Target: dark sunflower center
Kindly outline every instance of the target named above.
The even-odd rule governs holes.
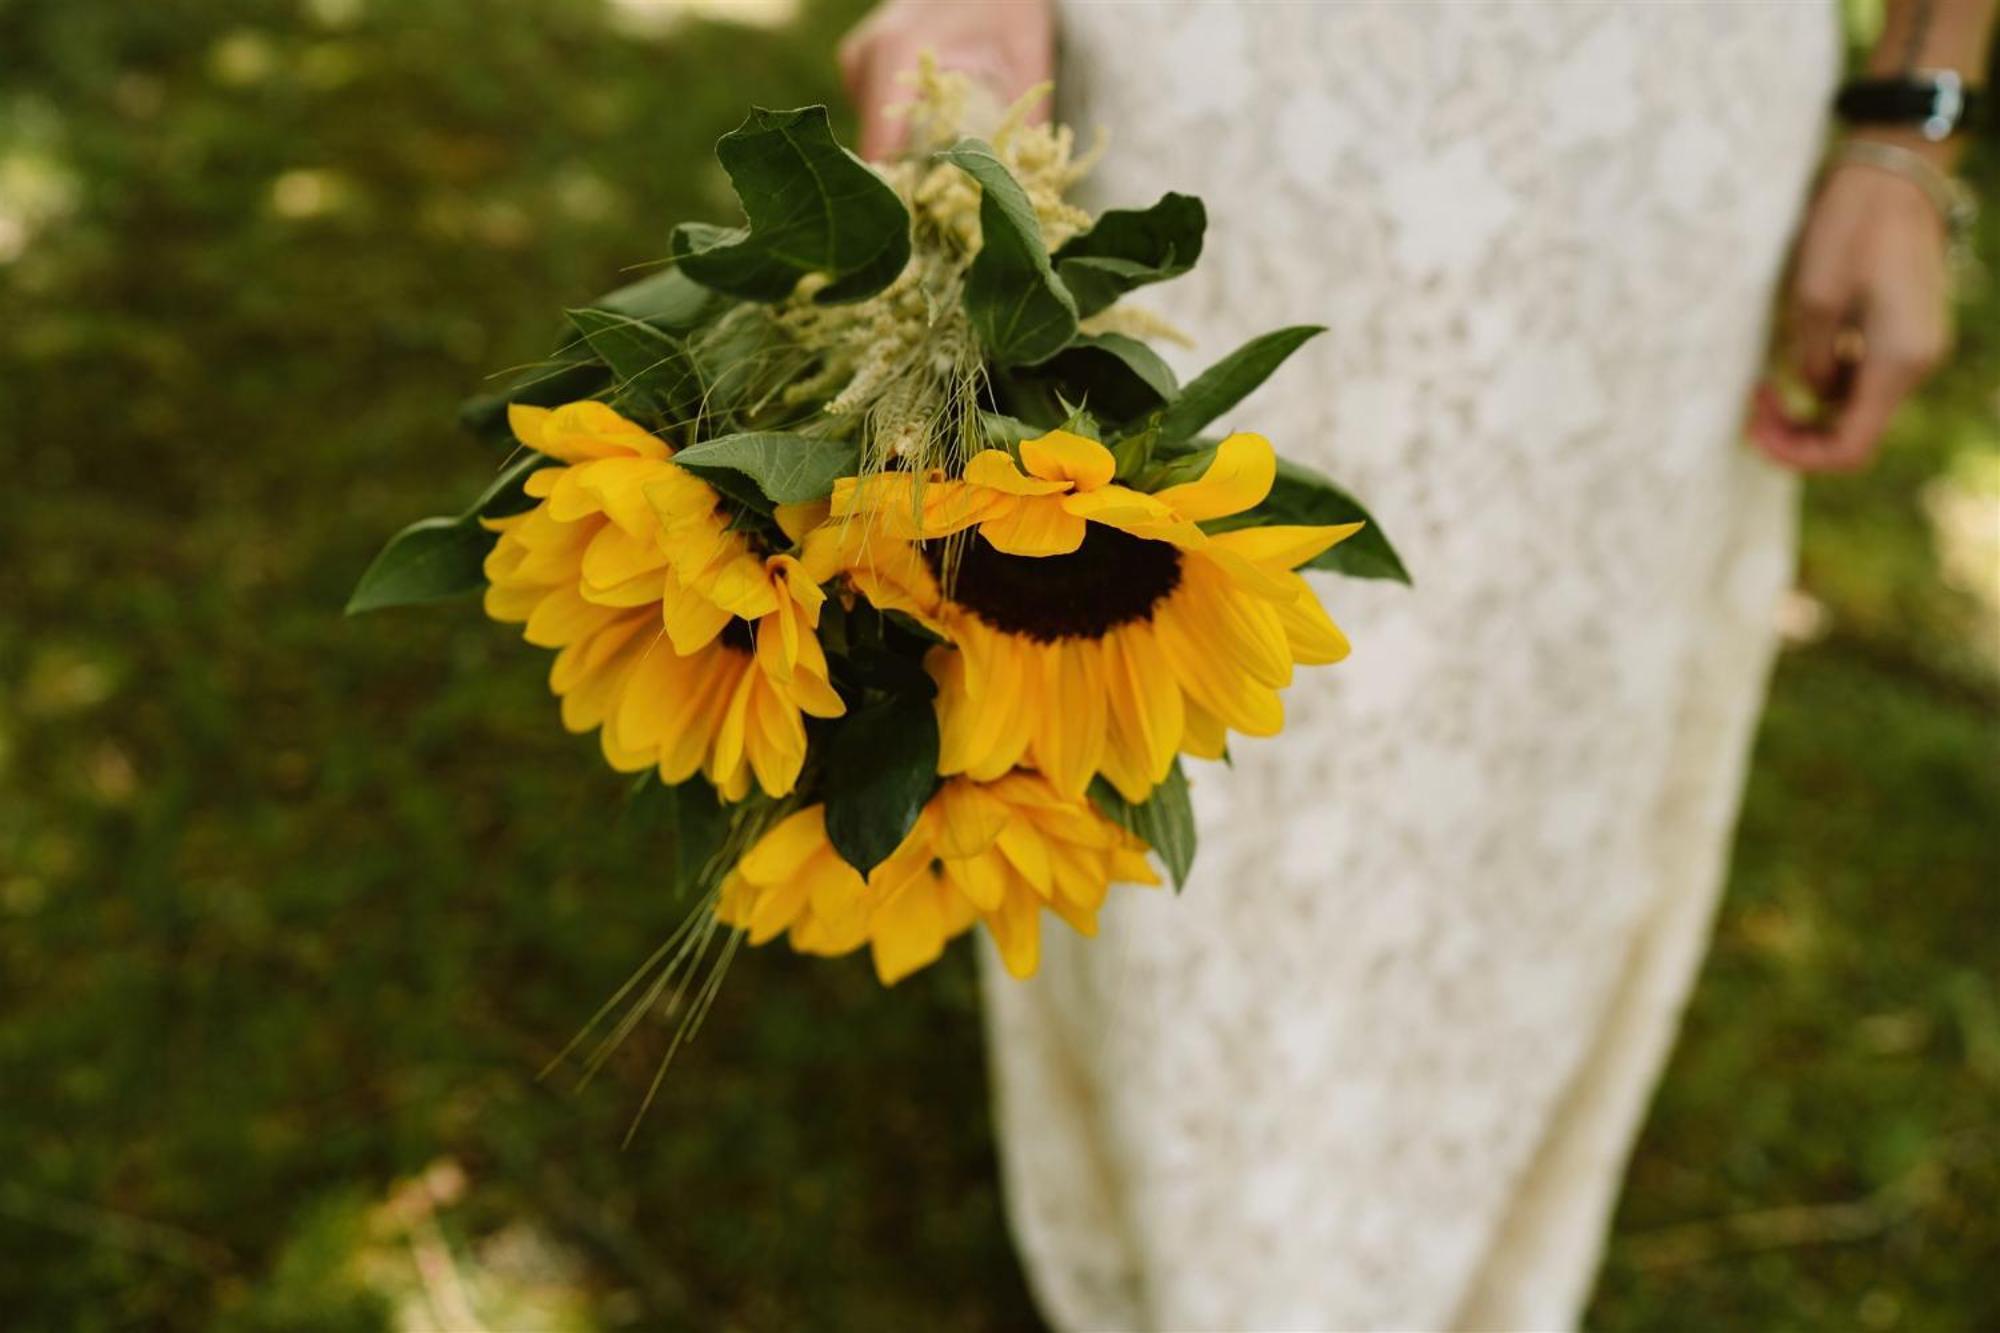
[[[1156,604],[1179,585],[1181,554],[1172,544],[1142,539],[1103,525],[1090,524],[1079,550],[1062,556],[1028,557],[1005,554],[975,535],[961,545],[951,595],[994,628],[1045,642],[1075,637],[1096,638],[1125,623],[1149,618]],[[924,556],[936,573],[946,564],[941,543],[926,543]]]

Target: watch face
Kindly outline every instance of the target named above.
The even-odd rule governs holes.
[[[1921,131],[1927,140],[1934,142],[1942,141],[1952,133],[1962,116],[1964,107],[1963,87],[1958,75],[1952,71],[1937,71],[1931,74],[1933,100],[1931,114],[1922,122]]]

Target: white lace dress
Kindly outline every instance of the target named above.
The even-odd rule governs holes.
[[[1738,423],[1765,344],[1767,308],[1815,156],[1838,59],[1837,15],[1831,3],[1070,3],[1060,84],[1064,119],[1113,132],[1096,202],[1142,205],[1167,186],[1203,196],[1212,221],[1197,274],[1145,295],[1204,343],[1186,371],[1263,330],[1302,321],[1331,327],[1231,419],[1352,484],[1399,543],[1417,586],[1324,579],[1321,594],[1356,644],[1348,663],[1299,673],[1281,739],[1234,743],[1234,769],[1196,765],[1202,848],[1184,895],[1121,890],[1094,942],[1050,929],[1041,976],[1019,985],[989,965],[986,988],[1008,1204],[1034,1292],[1064,1329],[1553,1329],[1573,1324],[1588,1293],[1621,1172],[1705,945],[1790,565],[1792,487],[1739,444]]]

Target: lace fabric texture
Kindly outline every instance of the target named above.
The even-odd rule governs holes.
[[[1114,135],[1093,203],[1140,206],[1165,186],[1201,195],[1211,210],[1207,249],[1195,274],[1140,298],[1204,340],[1183,373],[1270,327],[1317,322],[1330,328],[1222,425],[1254,429],[1356,488],[1399,544],[1417,587],[1324,579],[1321,596],[1356,642],[1349,662],[1298,674],[1282,738],[1235,743],[1232,769],[1193,765],[1202,851],[1183,896],[1120,889],[1095,942],[1049,930],[1041,977],[1020,985],[985,958],[989,1029],[1009,1210],[1037,1299],[1061,1329],[1547,1329],[1572,1325],[1588,1292],[1621,1172],[1706,942],[1792,553],[1792,486],[1739,444],[1739,421],[1765,342],[1770,297],[1809,180],[1838,59],[1837,15],[1828,3],[1126,3],[1068,0],[1059,91],[1064,119]]]

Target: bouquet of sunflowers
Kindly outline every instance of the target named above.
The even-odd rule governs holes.
[[[918,73],[910,153],[877,170],[834,140],[824,107],[755,112],[716,148],[748,219],[734,230],[690,222],[673,231],[667,267],[575,310],[554,357],[461,412],[470,432],[512,452],[493,483],[458,516],[422,520],[395,536],[362,577],[351,612],[483,591],[486,613],[556,654],[549,679],[566,729],[597,733],[604,757],[660,815],[667,877],[696,894],[696,911],[640,975],[654,977],[626,1026],[707,953],[786,935],[798,951],[835,956],[868,946],[884,984],[933,962],[952,938],[983,922],[1016,977],[1035,971],[1043,911],[1090,935],[1111,884],[1158,884],[1150,853],[1179,885],[1196,850],[1182,757],[1226,759],[1230,734],[1274,735],[1293,668],[1338,662],[1349,647],[1299,570],[1403,579],[1396,553],[1355,501],[1325,477],[1282,461],[1258,434],[1203,435],[1318,329],[1293,327],[1252,340],[1183,386],[1146,339],[1179,336],[1125,296],[1188,271],[1201,251],[1206,216],[1199,200],[1170,192],[1149,207],[1090,216],[1066,197],[1091,164],[1066,128],[1029,127],[1018,104],[987,142],[960,136],[967,87],[929,68]]]

